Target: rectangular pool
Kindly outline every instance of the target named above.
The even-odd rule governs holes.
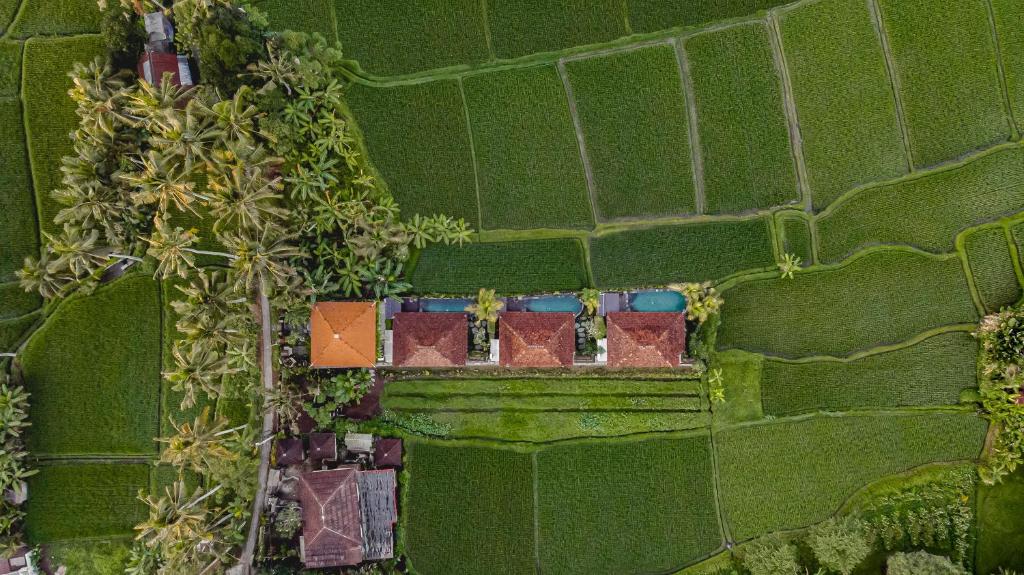
[[[464,312],[466,307],[474,302],[473,300],[464,298],[433,298],[420,300],[420,311],[425,312]]]
[[[573,295],[567,294],[554,295],[540,296],[524,298],[523,302],[526,310],[534,312],[570,312],[574,314],[578,314],[582,311],[583,305],[579,298]]]
[[[630,311],[642,312],[681,312],[686,310],[686,301],[684,296],[676,291],[668,290],[644,290],[646,291],[633,292],[629,294],[629,307]]]

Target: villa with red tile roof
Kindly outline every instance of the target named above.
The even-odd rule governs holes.
[[[504,367],[564,367],[573,365],[575,350],[575,314],[569,313],[504,312],[499,315],[499,364]]]
[[[397,367],[444,367],[465,366],[467,361],[468,339],[467,314],[463,313],[395,313],[393,320],[393,365]]]
[[[641,312],[613,312],[606,315],[608,359],[606,364],[610,367],[676,367],[680,365],[680,358],[685,349],[685,321],[683,313]]]

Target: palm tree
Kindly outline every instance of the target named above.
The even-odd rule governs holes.
[[[211,421],[210,407],[206,406],[193,422],[186,422],[179,425],[170,417],[170,422],[176,432],[174,436],[156,439],[167,445],[161,454],[160,461],[174,465],[180,470],[187,468],[204,475],[213,460],[232,459],[237,456],[223,445],[223,437],[229,421],[223,417],[218,417]]]
[[[221,539],[216,530],[225,518],[217,518],[201,503],[220,489],[220,486],[205,492],[199,487],[190,495],[183,480],[179,479],[165,490],[166,495],[158,498],[151,496],[139,496],[149,509],[148,518],[134,527],[137,531],[136,540],[144,541],[145,547],[158,550],[163,562],[157,573],[206,573],[227,558],[225,550],[230,546]]]
[[[236,289],[247,291],[258,286],[268,293],[273,285],[286,285],[289,278],[295,271],[287,262],[288,258],[300,255],[300,251],[290,243],[291,237],[285,235],[275,226],[268,226],[259,232],[243,230],[223,235],[222,240],[225,246],[237,256],[232,262]]]
[[[403,264],[392,259],[376,259],[371,266],[365,266],[360,276],[361,281],[372,289],[374,296],[378,299],[399,295],[411,288],[411,284],[402,281]]]
[[[211,348],[195,343],[179,341],[172,348],[172,354],[178,370],[163,373],[164,377],[171,385],[173,390],[184,393],[180,409],[187,409],[196,405],[197,391],[203,391],[212,399],[223,394],[223,378],[235,372],[222,355]]]
[[[48,266],[55,270],[68,269],[75,278],[93,274],[108,258],[98,253],[104,247],[100,245],[100,231],[95,229],[88,230],[66,223],[59,234],[55,236],[43,231],[42,234],[47,241],[47,249],[58,257]]]
[[[802,264],[802,258],[792,253],[786,253],[784,256],[784,260],[778,264],[781,274],[781,278],[786,279],[793,279],[795,272],[799,270]]]
[[[193,230],[185,230],[180,227],[172,227],[162,218],[157,218],[154,222],[155,229],[149,238],[144,238],[149,245],[147,254],[157,259],[158,263],[155,275],[164,280],[175,274],[182,278],[188,277],[188,270],[195,267],[194,250],[189,249],[197,240]]]
[[[498,314],[505,304],[495,297],[495,289],[490,289],[480,288],[475,305],[471,304],[466,307],[465,311],[476,316],[475,324],[480,325],[486,321],[489,325],[494,325],[498,318]]]
[[[210,106],[201,101],[197,102],[197,111],[205,114],[212,118],[226,139],[251,145],[256,127],[255,122],[260,115],[258,108],[251,103],[254,94],[252,88],[244,84],[234,95],[231,99],[219,101]]]
[[[268,181],[262,171],[240,166],[236,166],[227,173],[225,179],[216,178],[210,179],[209,186],[214,195],[211,199],[210,214],[217,218],[213,228],[215,232],[232,228],[250,231],[262,231],[270,221],[275,221],[285,217],[286,212],[274,204],[280,199],[281,179],[277,178]]]
[[[195,167],[207,164],[211,158],[211,154],[216,144],[223,139],[223,131],[214,125],[212,119],[198,111],[199,102],[194,98],[186,105],[184,110],[175,110],[166,118],[161,120],[158,127],[152,131],[150,142],[155,148],[182,159],[186,172],[192,172]]]
[[[53,269],[49,251],[44,250],[40,258],[29,256],[25,258],[23,267],[16,272],[21,288],[27,291],[37,291],[44,299],[50,299],[59,295],[74,279]]]
[[[157,204],[159,214],[165,214],[172,203],[179,211],[197,213],[192,204],[196,197],[195,189],[194,174],[186,171],[183,164],[179,158],[166,155],[156,150],[150,149],[147,154],[138,159],[133,160],[139,167],[139,171],[123,172],[120,176],[122,180],[133,187],[132,201],[137,205]]]

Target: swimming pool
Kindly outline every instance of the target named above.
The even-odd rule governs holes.
[[[563,295],[553,295],[530,297],[524,299],[524,306],[526,310],[534,312],[570,312],[574,314],[578,314],[582,311],[583,305],[581,301],[574,295],[565,294]]]
[[[646,291],[634,292],[629,295],[629,307],[631,311],[644,312],[678,312],[685,311],[686,307],[686,301],[684,296],[677,292],[669,290],[648,290]]]
[[[474,300],[462,298],[434,298],[430,299],[424,299],[420,301],[420,311],[427,312],[464,312],[466,307],[471,304]]]

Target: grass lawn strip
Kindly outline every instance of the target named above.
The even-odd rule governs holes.
[[[428,216],[441,213],[464,220],[479,227],[474,167],[463,102],[457,81],[445,80],[388,88],[372,88],[356,84],[349,87],[347,101],[354,111],[366,140],[370,158],[389,190],[398,202],[405,218],[418,214]]]
[[[461,446],[451,447],[409,441],[408,468],[410,479],[402,519],[405,530],[406,553],[417,572],[423,575],[476,575],[482,573],[507,573],[511,575],[530,575],[534,573],[533,481],[530,455],[513,451]]]
[[[1005,80],[1012,113],[1017,124],[1018,131],[1024,132],[1024,4],[1016,0],[991,0],[1003,65]]]
[[[594,174],[598,210],[601,217],[608,218],[686,214],[695,212],[695,201],[686,104],[674,48],[670,45],[660,45],[594,58],[566,62],[583,130],[586,149]]]
[[[881,249],[864,253],[840,265],[797,273],[793,279],[778,278],[777,274],[739,283],[722,294],[725,300],[718,340],[720,349],[737,348],[786,357],[821,355],[841,356],[880,345],[902,342],[928,329],[940,326],[975,323],[978,318],[960,260],[954,256],[935,257],[903,249]]]
[[[927,413],[910,415],[899,414],[824,416],[743,426],[718,432],[715,437],[723,501],[731,531],[738,541],[781,530],[800,528],[820,521],[833,514],[848,497],[865,484],[928,463],[944,461],[972,460],[978,457],[986,434],[986,422],[973,414]]]
[[[1024,148],[1017,145],[1001,147],[940,170],[860,189],[846,196],[820,215],[816,221],[819,245],[819,256],[823,262],[837,262],[867,246],[881,244],[895,244],[908,245],[934,253],[951,252],[955,249],[954,239],[962,230],[1017,213],[1024,205]]]
[[[150,466],[146,464],[124,464],[91,463],[87,464],[54,464],[40,466],[38,474],[28,479],[30,496],[26,506],[26,538],[32,545],[72,539],[132,535],[134,526],[146,518],[146,506],[136,498],[138,493],[149,485]]]
[[[624,573],[664,573],[713,552],[722,542],[714,496],[710,441],[706,433],[692,437],[635,441],[570,444],[543,449],[537,455],[538,476],[540,564],[542,572],[555,575],[616,575]]]
[[[25,42],[25,63],[22,81],[29,151],[40,226],[44,231],[52,232],[56,229],[52,220],[61,207],[49,194],[61,185],[61,158],[73,152],[72,141],[69,136],[78,126],[78,120],[73,103],[67,95],[72,80],[66,76],[75,62],[88,62],[105,53],[102,37],[89,35],[63,38],[32,38]]]
[[[915,166],[924,167],[955,159],[970,151],[1004,141],[1009,137],[1009,126],[998,76],[995,48],[985,0],[965,0],[952,3],[942,0],[878,0],[895,63]]]
[[[537,2],[533,0],[487,0],[487,18],[495,56],[500,59],[513,58],[583,45],[607,42],[627,34],[622,0],[561,0],[557,2]]]
[[[73,296],[63,302],[32,337],[21,358],[26,389],[32,394],[32,425],[27,432],[28,449],[37,455],[152,454],[157,450],[153,439],[158,434],[158,406],[160,395],[161,306],[158,284],[147,276],[134,274],[102,287],[90,296]]]
[[[782,40],[799,118],[803,149],[815,208],[820,209],[828,205],[842,193],[864,183],[897,177],[907,172],[908,164],[904,153],[893,94],[885,65],[884,55],[867,4],[861,0],[822,0],[803,4],[780,13],[779,20]]]
[[[1007,235],[1003,226],[989,226],[970,232],[964,240],[964,248],[971,274],[987,313],[995,312],[1006,306],[1016,303],[1021,297],[1021,287],[1014,267],[1013,256],[1010,252]]]
[[[0,99],[0,164],[3,168],[0,172],[0,247],[0,282],[12,281],[16,270],[20,269],[26,256],[38,254],[39,239],[29,166],[22,117],[22,109],[17,99]],[[4,309],[0,306],[0,315],[4,315]]]
[[[583,166],[564,88],[554,65],[531,68],[511,69],[466,77],[463,83],[479,174],[482,227],[487,229],[592,228],[593,220]]]
[[[760,385],[765,413],[775,417],[814,411],[840,411],[852,409],[920,406],[957,404],[962,390],[977,387],[976,372],[977,343],[969,332],[955,331],[933,336],[911,346],[847,361],[825,359],[805,362],[792,362],[769,358],[764,361]]]
[[[591,260],[596,286],[603,288],[619,288],[663,285],[674,282],[713,280],[722,279],[742,271],[758,270],[774,266],[770,224],[765,216],[738,220],[719,220],[673,225],[661,225],[648,228],[637,228],[595,236],[590,240]]]
[[[781,81],[774,65],[766,25],[756,22],[700,34],[684,40],[684,48],[689,62],[695,96],[704,170],[706,213],[731,213],[780,205],[799,200],[789,134],[783,106]]]
[[[479,0],[333,0],[336,14],[338,37],[347,56],[357,60],[364,71],[375,76],[399,75],[425,70],[465,64],[479,64],[489,58],[482,4]],[[276,0],[279,4],[288,5],[290,0]]]

